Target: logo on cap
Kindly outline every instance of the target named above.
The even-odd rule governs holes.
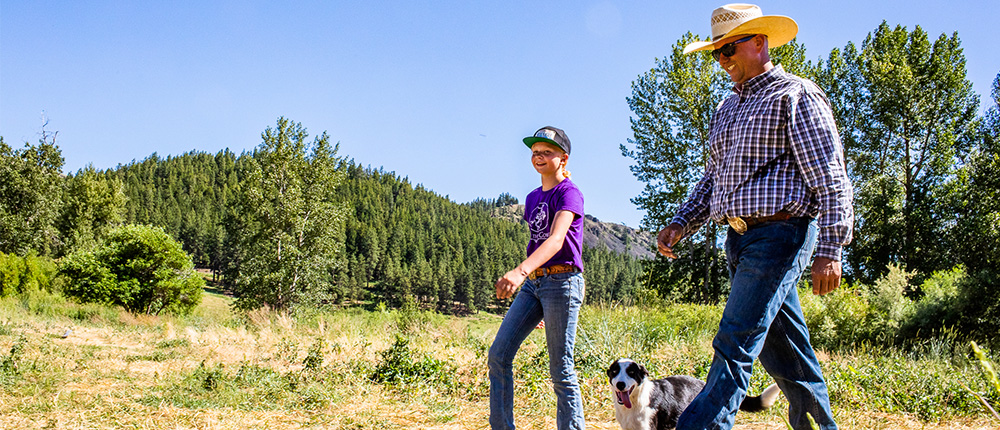
[[[545,139],[555,140],[556,134],[557,133],[553,130],[549,129],[540,129],[535,133],[534,137],[547,138]]]

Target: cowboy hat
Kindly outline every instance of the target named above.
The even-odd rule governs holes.
[[[775,15],[763,16],[761,9],[757,5],[747,4],[728,4],[713,10],[711,18],[712,41],[699,41],[688,44],[684,49],[683,53],[685,54],[697,51],[714,49],[714,44],[731,36],[763,34],[768,37],[768,44],[770,48],[778,47],[790,41],[796,36],[798,28],[796,22],[789,17]]]

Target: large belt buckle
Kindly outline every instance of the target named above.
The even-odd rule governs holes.
[[[730,227],[740,235],[744,234],[747,230],[747,224],[742,218],[738,217],[728,217],[727,220]]]

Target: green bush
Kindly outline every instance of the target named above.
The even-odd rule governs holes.
[[[813,295],[811,290],[800,290],[799,295],[814,347],[826,350],[837,350],[875,341],[877,334],[872,325],[873,311],[867,290],[863,287],[847,285],[821,297]]]
[[[454,388],[455,382],[453,376],[457,370],[453,364],[413,351],[409,344],[409,338],[402,335],[397,335],[393,344],[389,349],[381,352],[382,359],[368,379],[374,382],[392,385],[402,388],[427,384],[439,386],[448,389]]]
[[[0,252],[0,297],[18,294],[23,294],[41,290],[48,291],[52,289],[52,281],[56,272],[56,265],[48,258],[31,255],[25,257]]]
[[[959,284],[960,322],[963,332],[987,345],[1000,348],[1000,288],[995,287],[997,280],[1000,275],[1000,270],[991,267],[991,269],[972,272]]]
[[[826,350],[849,349],[862,345],[901,345],[920,346],[930,339],[948,343],[955,335],[968,336],[968,332],[958,332],[964,308],[968,306],[968,301],[962,293],[962,286],[968,283],[965,269],[959,266],[949,270],[936,272],[926,279],[914,293],[910,291],[909,282],[913,275],[897,266],[890,264],[888,273],[870,286],[846,286],[822,297],[814,296],[808,291],[800,291],[800,297],[814,346]]]
[[[906,296],[909,280],[913,275],[895,265],[890,265],[888,273],[876,281],[874,286],[845,286],[821,297],[813,295],[810,290],[800,290],[800,298],[814,347],[829,350],[852,349],[862,345],[895,345],[900,339],[901,328],[910,321],[914,313],[914,302]]]
[[[66,295],[85,303],[97,303],[121,306],[130,312],[152,314],[168,313],[175,314],[189,314],[200,302],[205,281],[194,271],[191,259],[182,249],[180,244],[158,227],[130,225],[113,229],[99,246],[91,250],[82,250],[67,256],[61,263],[59,271],[69,279],[63,289]]]
[[[961,308],[963,304],[961,300],[959,287],[966,278],[965,268],[961,265],[949,270],[935,272],[920,285],[921,297],[914,303],[912,316],[902,326],[902,338],[925,338],[942,335],[958,326],[961,316]]]

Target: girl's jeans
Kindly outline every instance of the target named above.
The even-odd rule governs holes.
[[[488,356],[490,388],[490,424],[493,429],[514,429],[513,408],[514,387],[513,378],[513,360],[521,344],[543,318],[549,358],[549,369],[557,400],[557,429],[581,429],[585,427],[581,394],[575,369],[573,355],[579,311],[584,299],[584,279],[581,272],[550,275],[526,281],[515,298],[501,324]]]
[[[713,346],[715,352],[705,388],[687,408],[678,421],[677,429],[731,429],[739,405],[747,394],[752,365],[758,357],[764,368],[774,379],[789,402],[789,421],[794,429],[811,429],[806,413],[810,414],[822,430],[837,429],[832,416],[828,394],[818,361],[813,350],[799,301],[796,286],[816,244],[817,224],[810,218],[792,218],[785,221],[767,223],[751,228],[743,236],[730,229],[725,246],[731,281],[731,290]]]

